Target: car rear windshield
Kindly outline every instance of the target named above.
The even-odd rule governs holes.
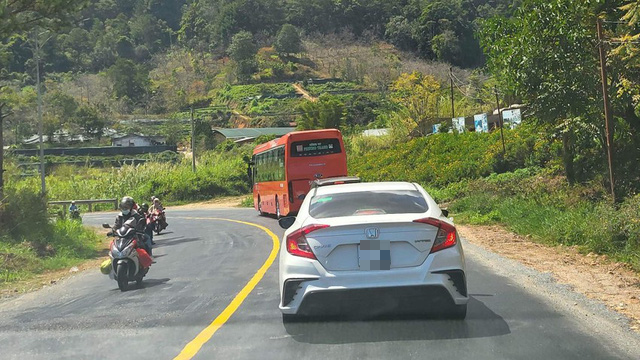
[[[368,191],[322,195],[314,197],[311,201],[310,208],[310,215],[315,218],[326,218],[352,216],[359,216],[389,214],[424,213],[429,209],[426,200],[418,190],[388,190],[386,191]]]
[[[341,148],[339,139],[335,138],[331,138],[329,139],[318,139],[307,141],[294,142],[291,146],[291,157],[305,157],[325,155],[341,153]]]

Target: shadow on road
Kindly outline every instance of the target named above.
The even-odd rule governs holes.
[[[347,321],[332,319],[327,321],[289,322],[284,323],[286,332],[299,342],[314,344],[340,344],[405,340],[431,340],[454,339],[481,338],[505,335],[510,333],[510,328],[503,318],[492,311],[480,301],[472,297],[469,301],[467,319],[463,321],[429,319],[424,317],[416,318],[409,318],[405,316],[393,319],[389,318],[369,321]]]
[[[170,279],[168,278],[164,278],[162,279],[145,279],[142,284],[142,288],[145,289],[154,287],[159,285],[163,285],[170,281]]]
[[[186,243],[198,241],[202,241],[202,238],[186,238],[182,236],[179,237],[175,237],[167,239],[159,239],[157,243],[158,244],[154,246],[154,248],[158,248],[176,245]]]

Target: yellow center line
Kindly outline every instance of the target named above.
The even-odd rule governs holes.
[[[273,246],[270,255],[264,263],[258,270],[251,279],[235,297],[227,307],[203,330],[190,342],[181,351],[174,359],[190,359],[194,357],[206,342],[208,342],[215,333],[224,325],[240,306],[261,280],[276,258],[280,247],[278,236],[265,227],[257,224],[241,221],[228,219],[216,218],[180,217],[180,219],[199,220],[211,220],[232,222],[252,226],[260,229],[267,233],[272,238]]]

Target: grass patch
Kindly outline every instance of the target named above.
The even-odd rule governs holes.
[[[253,195],[251,195],[244,198],[241,203],[240,206],[246,208],[253,208],[254,206],[254,202]]]
[[[104,199],[119,198],[128,195],[141,202],[145,202],[153,195],[160,197],[167,204],[171,204],[207,200],[215,197],[244,195],[250,192],[250,182],[247,175],[247,164],[245,160],[250,157],[251,145],[220,152],[209,152],[199,157],[197,171],[192,172],[190,160],[159,162],[150,162],[135,166],[127,165],[118,169],[110,168],[99,169],[95,168],[86,169],[82,172],[71,172],[67,166],[56,169],[47,178],[47,188],[49,199],[54,200],[89,199]],[[12,187],[35,193],[39,191],[39,178],[35,177],[21,179],[16,172],[9,176]],[[110,210],[113,205],[107,204],[103,207]]]
[[[78,265],[86,260],[100,256],[100,239],[94,231],[84,228],[78,221],[60,220],[50,224],[51,236],[39,242],[34,240],[23,239],[19,241],[5,236],[0,237],[0,285],[29,279],[44,272],[68,268]]]
[[[323,84],[309,84],[304,87],[311,95],[316,97],[328,92],[334,92],[354,90],[361,89],[361,86],[355,83],[351,82],[330,82]]]
[[[605,197],[586,199],[583,194],[592,194],[596,185],[580,185],[572,186],[549,175],[537,174],[524,177],[520,174],[508,173],[464,183],[465,191],[460,191],[460,184],[453,184],[454,189],[444,189],[441,193],[457,193],[457,197],[451,201],[449,208],[456,215],[456,222],[477,225],[503,224],[510,230],[521,235],[530,235],[532,240],[549,245],[558,245],[577,246],[584,252],[593,252],[610,256],[617,260],[630,264],[636,271],[640,271],[640,196],[629,198],[617,208]]]

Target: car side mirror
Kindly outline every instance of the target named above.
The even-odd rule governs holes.
[[[108,224],[104,223],[103,222],[102,227],[106,229],[110,229],[112,227]]]
[[[291,216],[289,217],[284,217],[278,220],[279,226],[286,230],[287,229],[289,229],[294,223],[296,219],[296,217]]]
[[[449,213],[448,209],[441,209],[441,211],[443,215],[443,216],[448,218],[449,217]]]

